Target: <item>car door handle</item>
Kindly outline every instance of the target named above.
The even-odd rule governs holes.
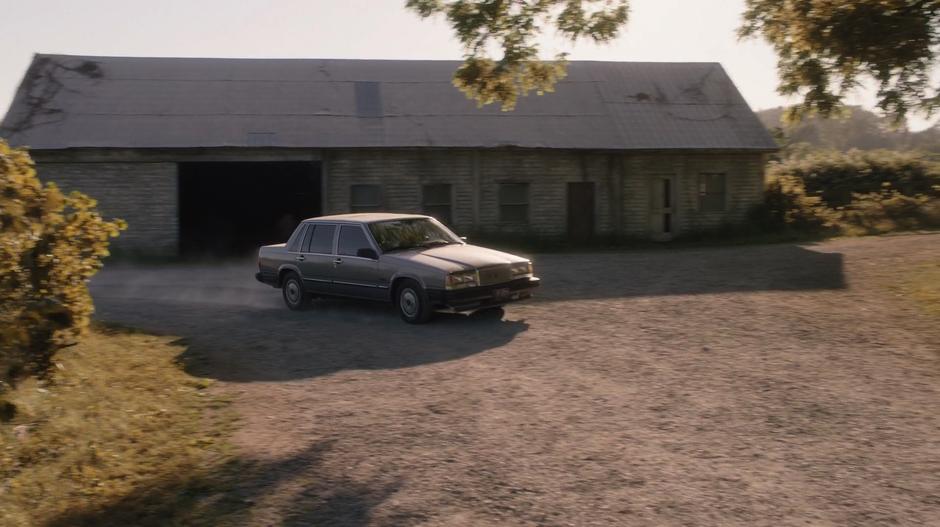
[[[337,265],[342,264],[343,262],[341,258],[335,258],[333,262],[334,266]]]
[[[295,258],[296,261],[304,261],[305,257],[302,255],[297,255]]]

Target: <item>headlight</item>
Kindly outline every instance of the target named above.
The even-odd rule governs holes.
[[[470,271],[463,271],[449,274],[446,279],[446,289],[458,289],[470,287],[475,287],[479,285],[479,276],[476,270]]]
[[[533,267],[531,262],[519,262],[511,265],[512,274],[513,278],[517,278],[529,276],[533,276]]]

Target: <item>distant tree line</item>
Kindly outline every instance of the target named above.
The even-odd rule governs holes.
[[[857,106],[848,107],[841,115],[827,119],[817,116],[807,117],[797,122],[789,122],[786,118],[787,109],[781,107],[769,109],[758,112],[759,118],[780,144],[788,153],[797,153],[808,148],[846,152],[853,149],[866,150],[915,150],[933,154],[940,154],[940,125],[915,133],[904,127],[894,126],[891,118],[881,116]]]

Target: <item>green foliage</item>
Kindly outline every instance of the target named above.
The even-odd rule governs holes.
[[[843,231],[847,234],[859,235],[866,234],[879,234],[891,232],[940,227],[940,199],[921,194],[911,196],[901,193],[886,182],[882,191],[865,194],[855,194],[851,203],[841,211],[841,223]]]
[[[884,183],[888,183],[901,194],[908,196],[923,194],[936,197],[940,195],[935,187],[940,185],[940,163],[931,161],[923,155],[911,152],[877,151],[862,151],[854,150],[846,153],[824,151],[811,153],[801,158],[793,158],[785,162],[771,165],[768,174],[771,180],[784,176],[790,176],[803,182],[808,194],[817,195],[830,207],[846,206],[853,201],[853,194],[867,194],[881,192]]]
[[[940,227],[940,164],[911,153],[875,151],[869,152],[852,151],[848,153],[823,152],[771,164],[768,170],[769,184],[762,204],[751,211],[750,223],[765,232],[793,231],[816,235],[844,234],[849,235],[877,234],[898,231]]]
[[[537,40],[546,24],[554,26],[558,33],[573,42],[583,38],[604,43],[615,38],[628,19],[628,0],[407,0],[406,7],[424,18],[443,13],[465,50],[465,62],[454,75],[454,84],[470,98],[482,105],[499,103],[504,111],[514,109],[519,96],[523,96],[534,90],[540,95],[553,90],[555,84],[566,75],[566,54],[560,54],[552,61],[539,60]],[[502,57],[498,59],[491,58],[490,53],[493,46],[500,48]]]
[[[900,123],[911,109],[930,113],[940,106],[940,95],[931,83],[930,72],[937,62],[937,51],[940,47],[940,0],[746,0],[744,22],[738,33],[743,37],[763,36],[774,48],[778,56],[778,69],[781,80],[778,90],[782,95],[800,95],[803,103],[791,110],[790,117],[797,118],[816,112],[828,116],[838,110],[846,93],[859,86],[861,81],[872,78],[878,85],[878,106]]]
[[[774,177],[769,183],[764,195],[764,202],[752,210],[749,223],[764,232],[778,232],[788,230],[805,233],[834,233],[837,229],[837,213],[825,205],[820,197],[807,195],[802,179],[786,174]]]
[[[66,196],[53,184],[42,185],[36,174],[32,160],[25,149],[12,149],[0,139],[0,306],[0,388],[26,375],[43,375],[49,369],[53,355],[57,349],[81,333],[89,321],[93,306],[87,287],[87,280],[98,271],[108,253],[109,240],[126,227],[122,220],[104,221],[96,209],[96,202],[83,194],[74,192]]]

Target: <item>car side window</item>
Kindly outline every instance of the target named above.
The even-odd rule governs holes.
[[[358,226],[353,226],[345,225],[341,227],[337,250],[338,255],[357,256],[359,250],[372,248],[362,228]]]
[[[321,254],[332,254],[333,245],[333,241],[336,225],[326,225],[320,224],[318,225],[312,225],[313,234],[310,238],[310,241],[306,252]]]
[[[297,252],[301,250],[305,232],[308,227],[307,225],[302,223],[295,230],[286,244],[288,251],[293,252]]]

